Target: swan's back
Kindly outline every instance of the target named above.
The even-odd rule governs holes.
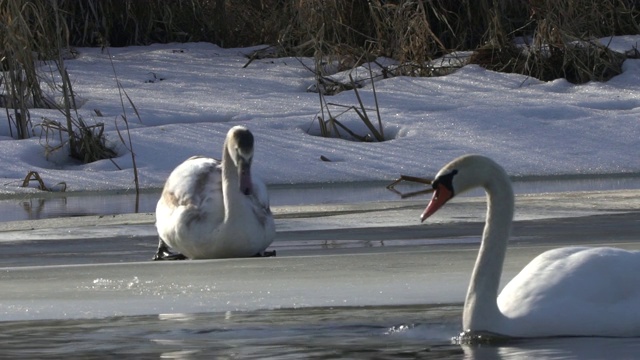
[[[519,324],[517,329],[513,329],[514,335],[527,336],[571,335],[594,336],[637,336],[640,332],[640,284],[640,252],[607,247],[596,248],[580,247],[566,247],[548,251],[538,256],[507,284],[498,298],[498,306],[503,314]]]

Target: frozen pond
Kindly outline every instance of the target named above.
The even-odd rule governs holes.
[[[273,206],[279,235],[272,246],[279,254],[274,258],[258,258],[173,262],[150,262],[156,243],[152,213],[70,217],[32,221],[0,222],[0,273],[2,284],[0,303],[2,355],[11,358],[119,357],[154,358],[322,359],[335,358],[366,359],[424,358],[429,359],[573,359],[634,358],[640,349],[639,339],[590,339],[570,338],[517,341],[491,346],[453,346],[449,340],[460,331],[461,305],[478,247],[485,207],[483,198],[469,197],[452,202],[427,224],[419,224],[418,217],[426,202],[425,198],[392,201],[280,205]],[[503,274],[503,285],[536,255],[551,248],[570,244],[607,245],[640,250],[640,190],[622,190],[566,193],[522,194],[516,197],[516,220]]]

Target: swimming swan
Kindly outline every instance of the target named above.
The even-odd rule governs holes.
[[[229,130],[223,148],[222,161],[204,157],[191,157],[174,169],[168,178],[156,208],[156,226],[159,236],[159,245],[154,260],[191,258],[192,259],[245,257],[263,254],[264,250],[271,244],[275,236],[275,228],[265,184],[251,175],[251,167],[254,151],[254,139],[252,134],[246,127],[236,126]],[[172,255],[168,247],[181,253]]]
[[[467,155],[454,160],[439,171],[432,185],[435,193],[421,216],[422,222],[432,215],[449,200],[458,194],[476,187],[483,187],[487,194],[488,209],[481,244],[471,278],[463,310],[463,332],[460,339],[471,339],[475,336],[497,335],[511,337],[586,336],[629,337],[640,336],[640,252],[607,247],[590,248],[586,247],[568,247],[555,249],[545,252],[534,259],[514,278],[509,282],[498,296],[498,290],[514,209],[514,196],[510,181],[503,168],[487,157],[476,155]]]

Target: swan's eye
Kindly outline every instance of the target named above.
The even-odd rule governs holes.
[[[448,189],[451,193],[452,194],[454,193],[453,184],[453,180],[454,176],[458,173],[458,169],[454,169],[449,172],[441,175],[436,178],[432,183],[432,186],[435,191],[439,186],[443,186]]]

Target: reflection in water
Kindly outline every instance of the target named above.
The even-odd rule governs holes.
[[[585,359],[637,359],[640,349],[640,339],[634,338],[551,338],[519,340],[507,345],[497,346],[462,346],[465,355],[463,359],[478,360],[503,359]]]
[[[22,201],[21,205],[27,214],[28,219],[41,219],[41,212],[43,211],[45,203],[45,199],[39,198],[30,198]],[[66,202],[66,198],[63,198],[65,202]]]
[[[461,305],[438,305],[434,306],[413,306],[312,308],[197,314],[168,314],[100,319],[3,322],[0,332],[3,343],[1,354],[7,358],[92,358],[119,357],[185,359],[206,358],[253,359],[271,358],[342,359],[522,359],[571,359],[634,358],[640,352],[640,339],[585,338],[557,338],[514,341],[496,346],[459,346],[451,343],[450,337],[459,331]]]
[[[67,194],[57,193],[46,197],[37,197],[33,196],[0,200],[0,221],[35,220],[49,218],[94,215],[122,214],[140,212],[150,212],[155,211],[155,205],[160,195],[153,193],[148,193],[141,195],[136,212],[136,194],[115,194],[104,195],[92,193],[88,194]]]

